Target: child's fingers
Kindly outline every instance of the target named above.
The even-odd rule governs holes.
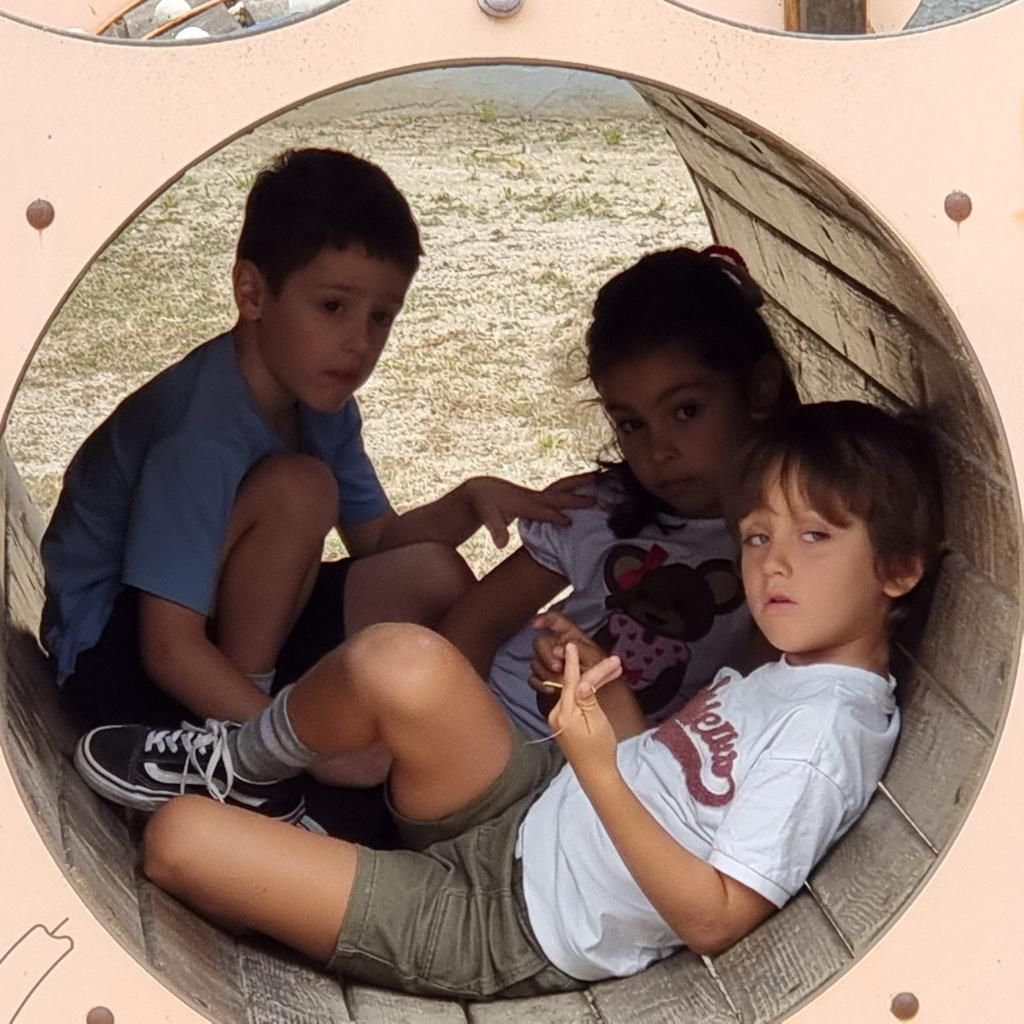
[[[490,535],[495,546],[502,550],[510,540],[507,520],[501,510],[493,506],[487,506],[481,512],[481,522]]]
[[[536,638],[534,642],[534,656],[531,664],[536,667],[540,673],[546,673],[548,677],[561,675],[564,664],[564,650],[556,638],[550,635],[544,635]]]
[[[580,688],[587,686],[595,692],[607,683],[620,677],[622,670],[621,661],[618,656],[612,656],[603,659],[585,672],[580,681]]]
[[[569,640],[586,642],[588,638],[570,618],[558,612],[547,612],[534,618],[532,624],[535,629],[546,630],[558,639],[561,644]]]
[[[593,472],[585,472],[565,477],[553,482],[544,489],[544,493],[551,494],[561,494],[566,493],[573,494],[580,489],[591,484],[597,475]],[[580,497],[585,497],[589,505],[593,504],[594,500],[593,496],[586,496],[576,495]]]

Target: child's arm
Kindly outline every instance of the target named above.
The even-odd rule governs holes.
[[[591,507],[594,498],[577,494],[576,490],[593,476],[587,473],[561,479],[540,492],[495,477],[477,477],[469,479],[441,498],[398,515],[393,512],[361,524],[338,526],[349,552],[361,555],[419,542],[432,541],[455,547],[467,540],[481,526],[486,527],[498,548],[504,548],[509,540],[508,524],[520,517],[566,526],[571,522],[562,510]]]
[[[572,643],[566,649],[566,685],[549,721],[574,772],[634,880],[664,920],[692,951],[709,956],[723,951],[753,929],[776,908],[769,900],[689,852],[664,830],[626,784],[618,770],[616,755],[617,738],[594,693],[608,676],[610,663],[617,669],[617,658],[599,664],[580,677],[578,655]]]
[[[565,577],[539,564],[525,548],[520,548],[469,589],[441,622],[438,631],[455,645],[471,663],[482,678],[487,679],[495,653],[502,642],[519,629],[544,605],[558,594],[569,583]]]
[[[139,609],[139,644],[143,665],[147,673],[162,690],[200,716],[239,721],[253,717],[269,705],[270,699],[211,642],[206,633],[206,617],[184,606],[148,593],[140,592]]]

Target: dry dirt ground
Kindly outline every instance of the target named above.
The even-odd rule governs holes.
[[[422,228],[426,256],[375,376],[360,393],[367,445],[396,507],[402,510],[442,493],[467,476],[490,472],[535,486],[588,467],[608,435],[580,379],[580,346],[590,306],[600,284],[649,249],[709,241],[701,207],[681,160],[656,119],[576,120],[500,117],[486,100],[470,113],[405,117],[362,116],[268,123],[202,162],[153,202],[97,259],[65,305],[37,354],[14,404],[6,440],[36,502],[47,515],[56,498],[63,469],[78,444],[122,396],[197,344],[232,324],[229,271],[244,198],[256,170],[277,151],[290,146],[328,145],[346,148],[381,164],[406,194]],[[499,557],[480,534],[465,549],[481,572]]]

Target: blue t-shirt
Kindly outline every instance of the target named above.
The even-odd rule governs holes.
[[[213,604],[222,550],[239,484],[253,466],[268,455],[287,451],[283,441],[261,414],[237,365],[233,337],[229,332],[203,344],[123,400],[81,446],[67,469],[62,493],[40,546],[47,580],[41,639],[57,663],[58,682],[72,673],[78,653],[97,644],[118,593],[127,585],[207,614]],[[323,460],[333,470],[339,486],[342,524],[362,523],[388,512],[390,505],[363,446],[357,401],[350,398],[338,413],[321,413],[299,404],[300,450]]]

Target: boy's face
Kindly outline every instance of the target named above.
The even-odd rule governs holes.
[[[235,293],[241,319],[254,329],[259,369],[265,387],[272,391],[271,404],[288,404],[297,399],[321,412],[335,412],[370,376],[384,347],[393,322],[403,304],[412,276],[394,262],[370,257],[360,245],[343,249],[323,248],[311,262],[287,275],[279,294],[272,294],[255,265],[242,260],[235,268]]]
[[[754,619],[770,643],[785,654],[789,663],[797,665],[824,663],[851,665],[882,673],[888,672],[888,614],[893,600],[912,589],[918,577],[881,580],[876,570],[876,557],[864,520],[853,516],[844,526],[831,523],[807,504],[796,483],[784,490],[777,476],[765,490],[765,505],[743,518],[738,525],[742,544],[742,575],[748,603]]]

